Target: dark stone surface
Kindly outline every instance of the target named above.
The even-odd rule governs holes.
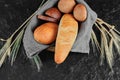
[[[40,55],[41,59],[43,62],[43,66],[40,72],[37,72],[37,70],[35,66],[31,64],[31,63],[24,53],[23,47],[21,47],[21,49],[15,62],[13,66],[11,68],[9,61],[7,60],[0,70],[0,80],[120,80],[120,59],[117,54],[115,57],[115,61],[113,66],[114,74],[112,75],[110,75],[110,70],[106,62],[101,66],[99,66],[99,53],[97,52],[93,53],[91,48],[91,51],[89,55],[88,54],[84,54],[70,53],[69,57],[67,59],[64,63],[60,65],[56,65],[54,62],[53,57],[54,53],[46,51],[43,51]],[[27,18],[36,10],[41,2],[40,0],[0,0],[0,37],[4,38],[8,38]],[[94,10],[98,13],[98,16],[107,22],[117,26],[116,28],[120,30],[120,6],[120,0],[86,0],[88,3],[92,8]],[[4,42],[0,42],[0,47],[2,47],[3,43]]]

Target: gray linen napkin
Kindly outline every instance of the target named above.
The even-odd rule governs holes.
[[[45,13],[43,12],[45,11],[49,8],[53,7],[59,0],[48,0],[42,7],[37,10],[35,16],[34,15],[32,19],[31,19],[29,24],[25,31],[23,39],[23,43],[27,56],[30,58],[34,55],[39,53],[49,47],[51,45],[46,45],[38,43],[34,40],[33,33],[33,31],[37,25],[38,25],[39,21],[36,16],[36,15],[41,14]],[[87,13],[88,12],[86,21],[81,24],[81,28],[80,29],[76,40],[74,44],[72,50],[71,48],[71,52],[87,53],[89,53],[89,43],[91,35],[92,27],[96,20],[97,16],[97,15],[87,4],[84,0],[76,0],[77,3],[81,3],[85,5],[87,9]]]

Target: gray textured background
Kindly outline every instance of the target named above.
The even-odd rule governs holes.
[[[115,55],[115,60],[113,68],[114,72],[113,76],[109,74],[110,70],[106,62],[105,63],[104,65],[100,66],[99,65],[99,53],[97,52],[93,53],[91,49],[91,51],[89,55],[85,54],[81,54],[71,53],[70,54],[66,61],[62,64],[61,65],[57,65],[54,63],[53,56],[54,55],[52,52],[44,51],[40,54],[41,60],[42,58],[43,64],[44,66],[42,67],[41,72],[38,73],[36,67],[33,65],[31,63],[24,53],[23,47],[21,47],[21,49],[16,60],[16,61],[12,67],[10,66],[9,61],[6,61],[6,62],[0,70],[0,80],[120,80],[120,59],[119,55]],[[29,17],[37,8],[39,5],[41,1],[39,0],[8,0],[0,0],[0,37],[7,38]],[[98,13],[98,16],[107,22],[117,26],[116,28],[120,30],[120,6],[120,0],[86,0],[88,3],[92,8],[94,10]],[[0,42],[0,47],[2,47],[3,43],[4,42]]]

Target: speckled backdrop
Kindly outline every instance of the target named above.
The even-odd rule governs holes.
[[[7,60],[0,70],[0,80],[120,80],[120,57],[119,55],[115,55],[115,59],[113,67],[114,73],[113,75],[110,74],[110,70],[106,62],[105,63],[104,65],[100,66],[99,65],[99,53],[97,52],[93,53],[91,48],[91,51],[89,55],[88,54],[84,54],[70,53],[69,57],[67,59],[64,63],[60,65],[56,65],[54,62],[53,57],[54,53],[46,51],[43,51],[40,55],[41,59],[43,62],[43,67],[42,67],[40,72],[37,72],[37,70],[35,66],[31,64],[31,63],[24,53],[23,47],[21,47],[21,49],[16,60],[16,61],[12,67],[10,65],[9,61]],[[41,2],[41,0],[0,0],[0,37],[5,38],[5,39],[9,37],[28,17],[36,10]],[[98,17],[101,18],[107,22],[117,26],[116,28],[120,30],[120,23],[120,0],[86,0],[87,2],[92,8],[94,10],[98,13]],[[4,42],[0,42],[0,47],[2,47],[3,43]]]

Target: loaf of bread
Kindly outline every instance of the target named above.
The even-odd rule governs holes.
[[[78,23],[71,14],[64,14],[61,19],[60,22],[58,30],[58,31],[55,47],[55,54],[54,58],[56,63],[59,64],[63,62],[64,62],[64,61],[67,57],[76,39],[76,38],[78,31]]]

